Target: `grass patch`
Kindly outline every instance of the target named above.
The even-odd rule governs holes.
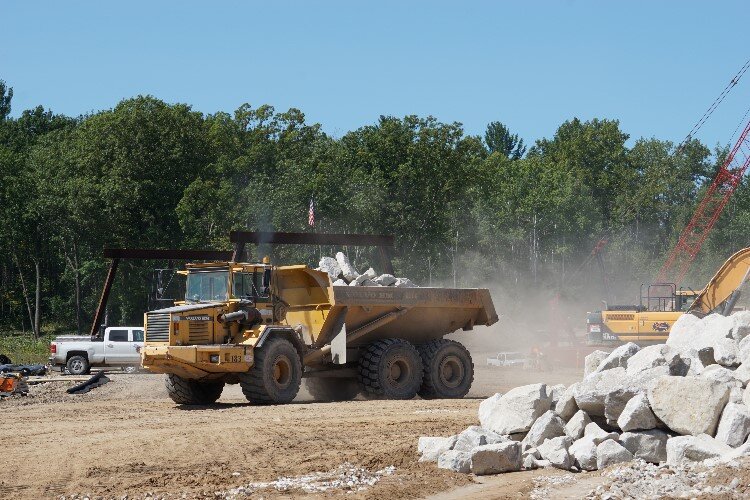
[[[49,356],[49,344],[56,334],[47,334],[35,341],[31,335],[18,335],[0,334],[0,354],[4,354],[10,358],[13,363],[20,364],[46,364]]]

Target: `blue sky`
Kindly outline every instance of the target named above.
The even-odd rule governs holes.
[[[468,133],[481,134],[489,121],[500,120],[528,141],[551,136],[564,119],[619,118],[623,130],[635,137],[655,137],[679,142],[750,55],[744,36],[750,3],[741,1],[473,1],[284,2],[102,1],[38,2],[9,0],[0,6],[0,77],[14,88],[14,114],[40,103],[56,112],[74,115],[113,107],[122,98],[148,93],[170,102],[184,102],[203,112],[232,111],[242,103],[274,105],[278,111],[296,107],[334,136],[376,121],[379,115],[433,115],[442,121],[463,123]],[[750,71],[697,136],[708,145],[726,144],[750,105]]]

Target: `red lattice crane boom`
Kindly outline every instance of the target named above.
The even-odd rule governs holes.
[[[676,245],[668,257],[660,270],[656,281],[661,283],[672,282],[679,286],[704,242],[707,238],[727,203],[739,184],[750,162],[750,121],[745,127],[737,142],[719,170],[699,204],[689,223],[683,230]]]

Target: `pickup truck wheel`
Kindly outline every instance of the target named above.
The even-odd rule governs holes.
[[[291,402],[296,396],[300,388],[302,376],[302,365],[297,351],[290,341],[279,337],[270,337],[261,348],[255,351],[254,366],[246,373],[240,374],[240,383],[243,393],[248,401],[258,404],[282,404]]]
[[[166,388],[171,399],[177,404],[194,405],[206,405],[215,403],[221,395],[224,385],[224,381],[211,381],[205,382],[194,380],[185,379],[173,374],[168,374],[165,381]]]
[[[384,339],[372,343],[366,348],[359,361],[358,379],[368,396],[386,399],[410,399],[415,396],[422,382],[423,367],[421,358],[416,348],[407,341],[400,339]]]
[[[464,346],[457,342],[445,339],[437,339],[417,347],[424,366],[424,372],[421,386],[418,393],[423,399],[450,398],[461,398],[467,394],[473,382],[474,372],[473,362],[469,352]]]
[[[69,358],[66,364],[66,367],[69,373],[73,375],[79,375],[88,374],[90,371],[90,366],[88,361],[86,357],[81,355],[74,355]]]
[[[304,379],[306,389],[315,400],[328,402],[339,401],[346,401],[354,399],[362,389],[356,379],[342,378],[309,377]]]

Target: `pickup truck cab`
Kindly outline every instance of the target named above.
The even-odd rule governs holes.
[[[101,337],[77,336],[58,336],[50,344],[50,354],[49,361],[51,365],[60,367],[61,371],[67,371],[73,375],[87,374],[92,366],[107,367],[124,367],[126,371],[133,370],[140,366],[140,351],[143,345],[144,337],[144,327],[124,327],[107,327]]]

